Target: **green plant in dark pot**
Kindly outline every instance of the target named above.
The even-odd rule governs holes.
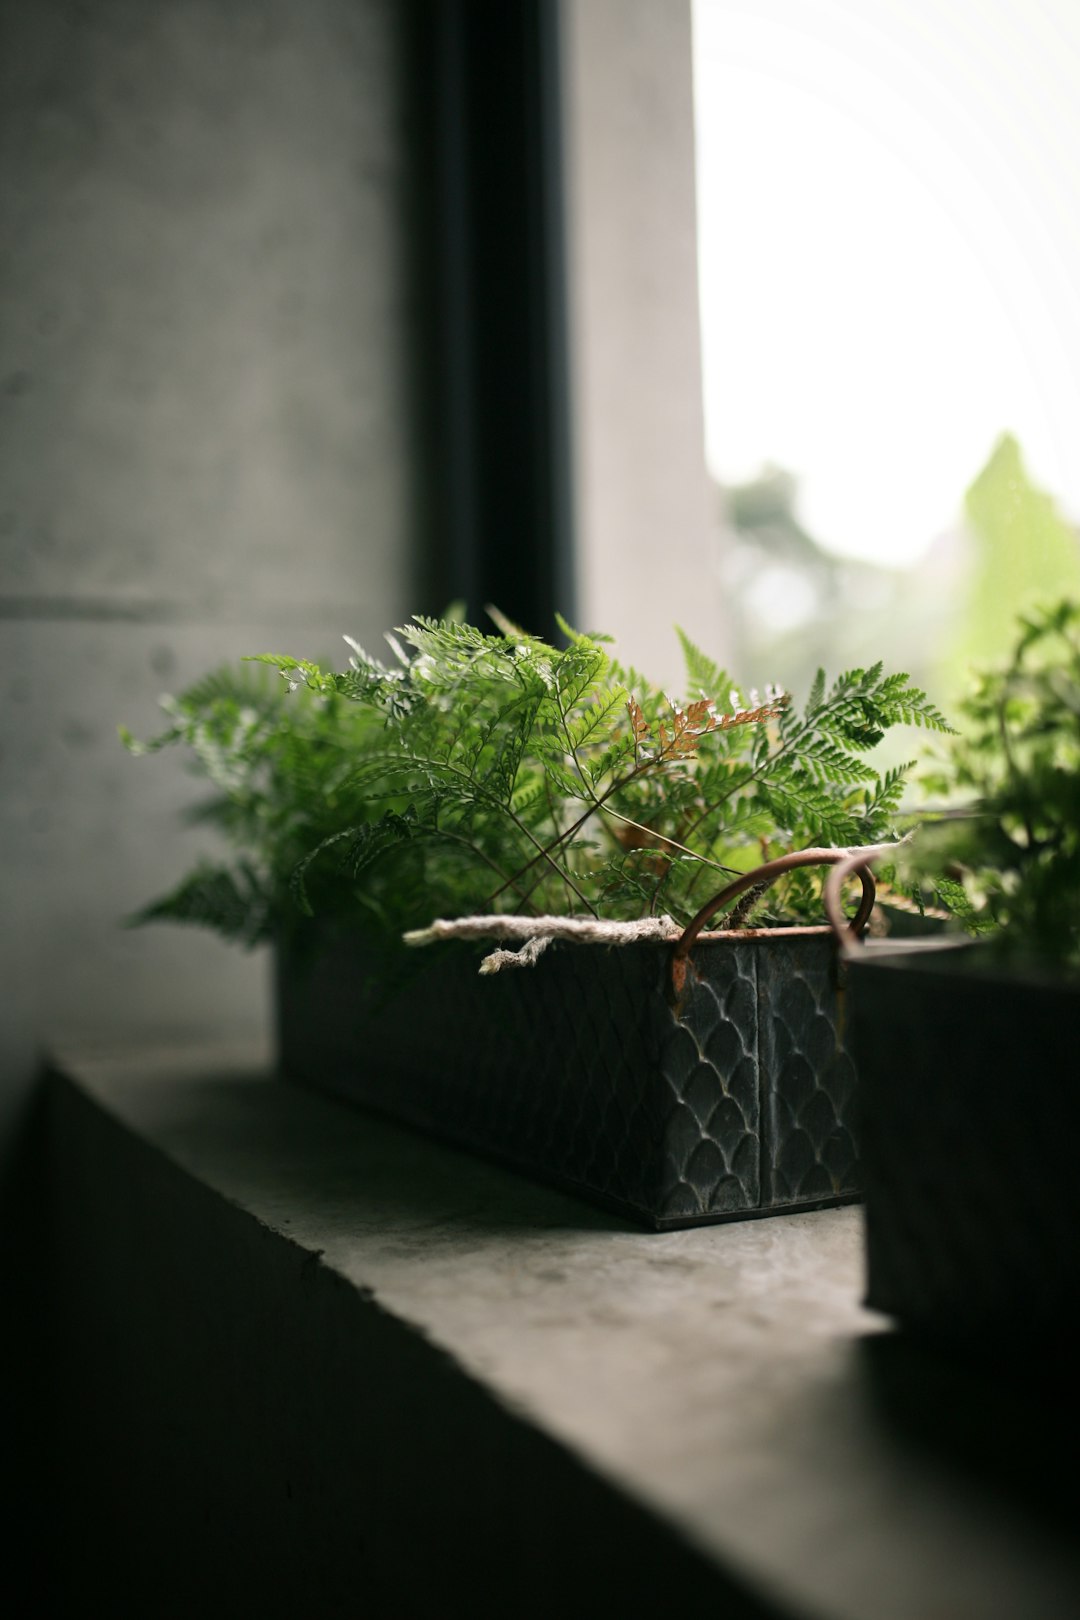
[[[853,1043],[863,1091],[862,1128],[867,1209],[868,1301],[911,1327],[946,1338],[1014,1345],[1018,1338],[1041,1341],[1063,1331],[1080,1278],[1076,1145],[1080,1140],[1077,1040],[1080,1035],[1080,606],[1065,601],[1021,617],[1012,654],[1004,668],[980,674],[963,708],[964,727],[924,779],[946,808],[920,829],[902,860],[907,880],[950,911],[973,943],[959,950],[922,947],[904,954],[851,952]]]
[[[560,649],[499,620],[496,635],[453,620],[416,619],[389,638],[394,658],[383,664],[354,645],[344,672],[276,654],[209,678],[169,705],[170,728],[146,748],[186,746],[217,792],[202,814],[227,834],[236,854],[198,868],[140,918],[206,923],[247,944],[272,939],[278,951],[280,1054],[290,1077],[338,1092],[577,1188],[652,1225],[675,1225],[851,1198],[858,1189],[857,1152],[848,1113],[854,1081],[838,1014],[835,946],[821,919],[821,867],[891,839],[905,768],[879,773],[865,756],[898,723],[944,729],[942,716],[906,676],[856,668],[828,685],[822,672],[801,709],[782,691],[746,692],[683,637],[689,693],[679,702],[615,660],[604,640],[563,627]],[[688,946],[726,901],[725,927]]]

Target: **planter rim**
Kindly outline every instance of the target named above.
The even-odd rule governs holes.
[[[828,923],[733,930],[703,930],[695,939],[692,951],[708,945],[757,944],[778,944],[788,940],[835,938],[835,931]],[[621,942],[558,938],[551,943],[561,950],[607,951],[645,948],[669,950],[683,937],[683,930],[676,928],[666,937]],[[898,942],[876,941],[868,942],[863,949],[876,958],[879,953],[906,951],[925,944],[922,939]],[[340,938],[356,937],[368,939],[375,947],[385,946],[386,941],[377,941],[362,930],[331,925],[331,931]],[[443,945],[481,945],[480,938],[441,941]],[[281,946],[284,936],[278,936],[276,943]],[[393,949],[401,940],[394,938]]]
[[[833,935],[833,930],[829,924],[816,925],[794,925],[786,927],[733,930],[707,930],[700,933],[694,942],[693,951],[701,945],[744,942],[774,942],[795,938],[817,938]],[[682,937],[681,933],[662,942],[665,946],[676,943]]]
[[[1080,976],[1030,958],[1010,960],[1001,957],[986,942],[954,937],[949,939],[904,941],[893,947],[883,944],[847,954],[847,964],[856,969],[863,965],[889,972],[999,985],[1004,988],[1026,988],[1080,994]]]

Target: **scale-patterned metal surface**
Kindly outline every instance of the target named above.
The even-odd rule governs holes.
[[[670,948],[650,943],[617,948],[563,944],[551,947],[532,968],[479,977],[480,948],[460,944],[408,959],[409,976],[394,987],[371,985],[371,958],[347,939],[295,960],[279,954],[279,1029],[282,1069],[297,1081],[356,1100],[664,1228],[841,1201],[859,1192],[857,1149],[852,1124],[854,1072],[843,1044],[835,948],[827,929],[796,934],[702,940],[695,948],[682,1005],[671,1007],[667,994]]]

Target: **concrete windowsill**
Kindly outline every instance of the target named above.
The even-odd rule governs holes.
[[[457,1378],[517,1430],[540,1436],[609,1495],[684,1551],[705,1591],[711,1572],[769,1612],[834,1620],[1036,1620],[1080,1613],[1080,1560],[1029,1479],[1049,1466],[1044,1412],[1011,1390],[907,1347],[862,1305],[861,1211],[849,1208],[657,1235],[639,1233],[573,1199],[271,1078],[258,1059],[203,1050],[66,1055],[56,1061],[57,1161],[61,1184],[60,1244],[71,1250],[78,1311],[94,1311],[86,1277],[119,1231],[126,1249],[114,1268],[148,1268],[140,1250],[154,1251],[158,1176],[163,1206],[186,1188],[214,1220],[213,1265],[226,1276],[235,1241],[237,1287],[219,1286],[208,1334],[239,1331],[253,1264],[293,1263],[295,1314],[318,1308],[312,1288],[331,1287],[431,1351],[432,1378]],[[1021,1452],[990,1467],[979,1434],[995,1434]],[[183,1280],[188,1320],[200,1316],[198,1269]],[[123,1324],[111,1319],[102,1331],[115,1358]],[[271,1321],[261,1358],[272,1363],[279,1328]],[[486,1479],[496,1503],[513,1482]],[[91,1215],[106,1200],[122,1200],[109,1218]],[[409,1387],[424,1397],[422,1357]],[[474,1489],[463,1457],[458,1491]],[[273,1468],[273,1437],[260,1428]],[[126,1420],[139,1424],[135,1395]]]

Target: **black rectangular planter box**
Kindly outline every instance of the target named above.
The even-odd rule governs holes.
[[[669,945],[651,943],[613,947],[556,943],[531,967],[480,977],[481,948],[464,942],[411,954],[410,972],[389,996],[372,991],[370,954],[353,938],[327,939],[315,949],[278,952],[279,1061],[287,1077],[360,1103],[632,1216],[648,1228],[664,1229],[851,1201],[859,1192],[858,1153],[853,1129],[854,1071],[844,1045],[836,945],[828,928],[703,935],[694,949],[681,1004],[672,1006]]]
[[[921,1334],[1011,1352],[1021,1346],[1060,1337],[1071,1317],[1080,1285],[1080,1183],[1076,1170],[1080,1137],[1080,986],[1034,981],[983,965],[983,947],[897,955],[860,953],[850,958],[852,1049],[858,1064],[867,1239],[867,1303]]]

